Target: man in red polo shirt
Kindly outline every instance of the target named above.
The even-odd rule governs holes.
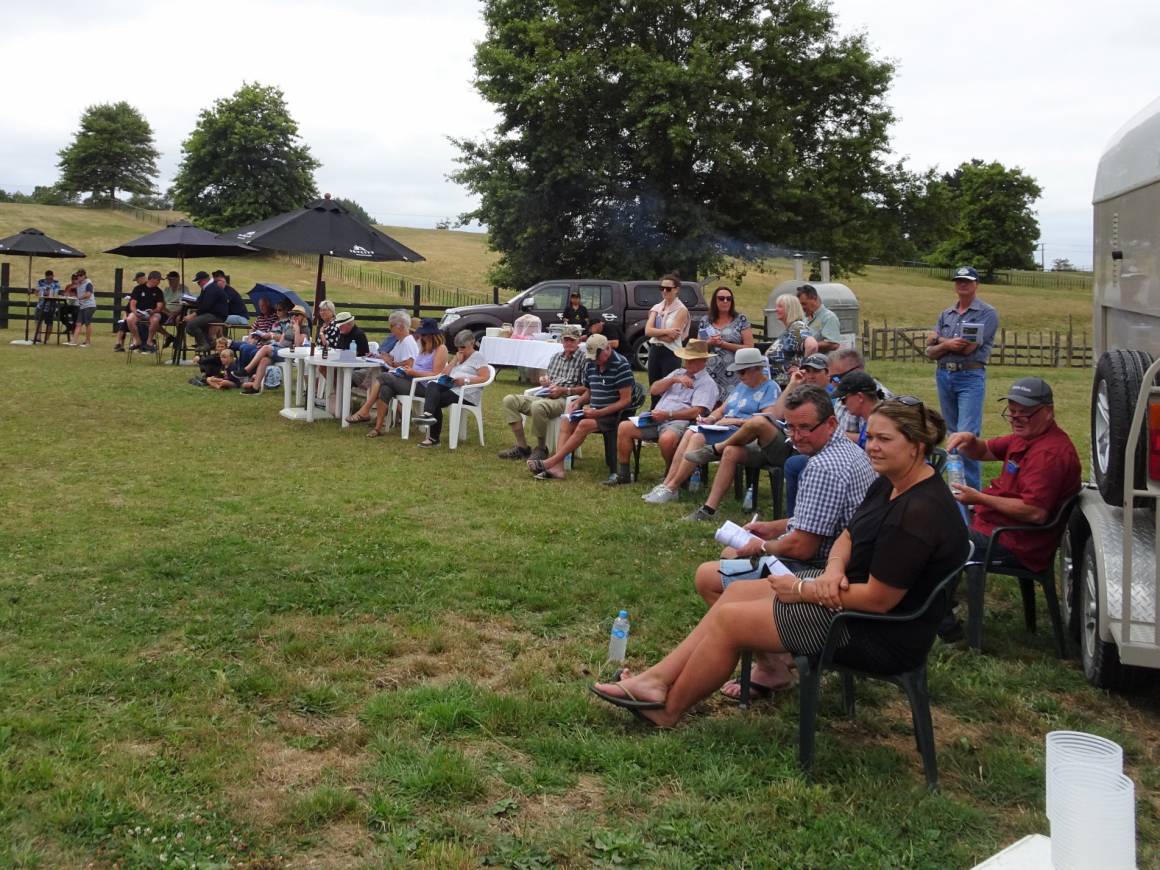
[[[1006,395],[1007,409],[1002,415],[1010,425],[1012,434],[986,440],[967,432],[953,433],[946,446],[973,460],[1003,462],[1001,474],[982,491],[966,486],[956,489],[955,499],[974,508],[969,535],[975,546],[975,558],[982,559],[992,530],[998,526],[1040,524],[1048,521],[1065,501],[1081,487],[1081,465],[1071,438],[1055,423],[1052,388],[1041,378],[1029,377],[1014,382]],[[992,564],[1015,566],[1037,572],[1049,567],[1063,531],[1062,525],[1049,531],[1014,531],[1004,533],[992,549]],[[952,614],[939,630],[945,641],[961,635],[961,629]],[[967,570],[983,570],[982,565]]]

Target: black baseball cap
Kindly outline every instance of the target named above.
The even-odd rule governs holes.
[[[198,271],[193,279],[196,281],[209,280],[210,276],[207,272],[203,271]]]
[[[881,398],[879,389],[876,380],[864,371],[855,370],[845,373],[836,386],[834,395],[838,398],[843,398],[852,394],[864,394]]]
[[[828,359],[825,354],[815,353],[804,358],[799,367],[814,369],[819,371],[828,370]]]
[[[147,277],[145,272],[144,272],[137,272],[134,277],[134,281],[135,280]]]

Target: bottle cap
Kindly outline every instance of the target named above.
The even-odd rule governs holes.
[[[620,610],[618,616],[621,618],[627,618],[629,613],[625,610]]]

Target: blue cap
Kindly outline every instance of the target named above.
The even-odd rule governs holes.
[[[625,610],[620,610],[618,616],[622,618],[627,618],[629,613]]]
[[[978,280],[978,273],[973,267],[967,266],[961,266],[954,272],[953,280],[965,280],[977,282]]]

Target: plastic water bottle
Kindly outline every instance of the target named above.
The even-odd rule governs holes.
[[[573,464],[573,453],[567,453],[564,458],[563,463],[565,471],[571,471]]]
[[[689,480],[688,488],[690,492],[695,492],[700,490],[702,483],[701,469],[698,465],[694,470]]]
[[[624,663],[627,643],[630,627],[627,610],[621,610],[613,623],[610,635],[608,651],[608,661],[612,663]]]
[[[756,482],[753,487],[747,487],[743,500],[742,510],[747,511],[752,510],[755,502],[755,495],[757,487]]]
[[[948,456],[945,468],[946,478],[948,485],[953,489],[957,489],[965,486],[965,472],[963,460],[957,450],[951,450]]]

